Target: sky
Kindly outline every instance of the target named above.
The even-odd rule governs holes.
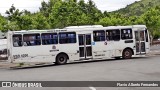
[[[24,9],[28,10],[32,12],[34,12],[38,11],[42,1],[46,1],[46,2],[50,0],[1,0],[0,3],[0,11],[1,15],[5,15],[5,11],[9,9],[13,3],[15,7],[21,10],[25,10]],[[104,11],[108,11],[108,12],[117,10],[121,8],[124,8],[125,6],[130,4],[136,1],[141,1],[139,0],[91,0],[94,1],[98,9],[99,9],[103,12]],[[89,0],[84,0],[87,1]]]

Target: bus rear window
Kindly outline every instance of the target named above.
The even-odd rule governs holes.
[[[59,33],[59,43],[62,44],[72,43],[76,43],[76,33],[74,32],[62,32],[64,33]]]
[[[24,46],[32,46],[41,45],[40,34],[24,34],[23,37]]]
[[[57,33],[43,33],[42,35],[41,33],[42,43],[44,45],[57,44],[58,44],[58,37]]]
[[[21,47],[22,45],[22,35],[13,35],[13,46],[16,47]]]

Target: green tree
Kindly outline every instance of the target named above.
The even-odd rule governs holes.
[[[16,30],[21,30],[18,24],[17,25],[17,21],[14,21],[10,22],[10,20],[6,26],[7,30],[15,31]]]
[[[4,17],[0,15],[0,29],[1,31],[6,32],[7,31],[6,26],[7,28],[6,23],[7,25],[7,19]]]
[[[48,20],[45,16],[44,17],[42,13],[35,13],[37,14],[33,15],[32,24],[31,24],[33,29],[50,29],[50,26],[48,22]]]
[[[109,15],[108,15],[105,17],[99,20],[100,21],[96,24],[100,24],[104,26],[110,26],[123,25],[130,25],[131,24],[131,20],[130,22],[129,17],[121,15],[122,14],[111,14]]]
[[[53,28],[61,28],[71,25],[69,26],[74,25],[82,25],[95,24],[95,22],[98,22],[103,16],[103,15],[100,10],[96,7],[93,1],[89,0],[88,3],[85,3],[84,0],[80,0],[78,3],[77,0],[50,0],[48,3],[44,2],[42,2],[42,7],[40,8],[40,12],[43,13],[44,16],[48,18],[49,18],[48,21],[52,29]]]
[[[153,8],[149,10],[141,16],[143,17],[145,23],[147,26],[150,32],[153,37],[154,38],[157,34],[158,33],[160,32],[160,7],[155,7],[157,8]]]
[[[16,21],[19,17],[20,16],[24,13],[22,12],[20,12],[19,9],[16,9],[13,4],[10,9],[5,12],[8,16],[8,20],[11,21]]]
[[[20,15],[17,21],[18,27],[19,25],[20,30],[28,30],[36,28],[35,27],[33,21],[34,23],[34,19],[32,15],[22,15],[21,17]]]

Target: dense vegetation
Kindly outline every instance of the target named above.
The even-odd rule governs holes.
[[[119,13],[127,16],[131,16],[135,15],[140,16],[141,15],[150,9],[157,6],[160,6],[160,0],[142,0],[140,1],[136,1],[136,2],[126,6],[125,8],[120,9],[116,11],[113,12],[118,12]]]
[[[62,28],[64,28],[62,27],[77,25],[89,25],[100,24],[104,26],[121,25],[146,24],[148,28],[153,37],[156,38],[160,36],[160,8],[158,5],[160,4],[159,0],[143,0],[139,1],[127,6],[126,8],[122,9],[118,10],[120,11],[110,12],[110,13],[106,11],[102,13],[96,6],[94,2],[92,0],[88,0],[87,4],[82,0],[51,0],[48,2],[42,2],[38,12],[32,13],[26,10],[21,11],[12,5],[10,9],[6,11],[7,17],[0,15],[0,30],[4,31],[13,30],[20,30],[41,29]],[[150,7],[149,5],[145,3],[149,3]]]

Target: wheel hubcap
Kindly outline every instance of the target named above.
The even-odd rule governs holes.
[[[128,51],[126,51],[125,54],[126,57],[129,57],[130,56],[130,52]]]
[[[64,57],[60,57],[59,61],[62,62],[65,60]]]

